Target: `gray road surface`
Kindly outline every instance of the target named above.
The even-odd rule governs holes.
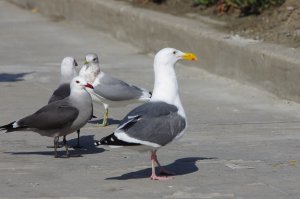
[[[231,80],[212,75],[193,67],[190,63],[182,62],[177,65],[177,70],[182,100],[188,117],[189,125],[186,135],[178,142],[161,149],[158,153],[158,157],[167,168],[177,173],[173,180],[164,182],[150,181],[150,154],[140,153],[127,149],[97,148],[93,146],[93,141],[111,133],[115,128],[117,123],[134,105],[110,110],[111,125],[106,128],[95,127],[96,120],[82,128],[82,150],[71,150],[71,158],[53,158],[53,149],[47,147],[53,144],[52,138],[42,137],[35,133],[29,132],[2,133],[0,140],[0,198],[182,198],[225,199],[283,199],[290,198],[299,199],[300,195],[300,108],[299,104],[278,99],[270,94],[235,82]],[[59,84],[59,65],[64,56],[73,55],[81,65],[85,54],[92,52],[99,53],[102,70],[126,81],[149,89],[153,88],[153,55],[147,55],[128,44],[121,43],[100,32],[85,28],[83,23],[76,25],[43,18],[37,13],[20,9],[1,0],[0,2],[0,123],[4,124],[32,113],[46,103],[53,90]],[[103,109],[101,105],[95,107],[95,114],[102,119]],[[76,143],[75,134],[68,136],[71,145]],[[206,58],[199,55],[199,62]],[[185,51],[190,49],[179,49]]]

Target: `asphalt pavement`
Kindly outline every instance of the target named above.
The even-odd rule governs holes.
[[[44,137],[32,132],[15,132],[7,134],[1,133],[0,144],[0,198],[167,198],[242,199],[259,198],[268,199],[298,199],[300,195],[300,152],[300,106],[296,103],[280,99],[265,91],[241,84],[229,79],[213,75],[193,66],[193,64],[181,61],[176,67],[182,102],[188,118],[188,127],[186,135],[179,141],[159,150],[158,157],[162,164],[176,173],[174,179],[162,182],[148,180],[151,173],[150,154],[137,152],[126,148],[113,149],[93,146],[93,142],[114,131],[118,122],[130,110],[138,104],[125,107],[110,109],[110,125],[102,129],[95,124],[102,119],[103,111],[102,105],[95,105],[95,114],[98,118],[86,125],[82,130],[82,149],[70,150],[71,158],[53,158],[53,148],[46,147],[53,144],[53,138]],[[127,82],[141,86],[151,90],[153,86],[153,54],[147,54],[128,43],[119,42],[107,34],[88,28],[83,24],[70,23],[59,19],[44,18],[35,10],[23,10],[2,0],[0,4],[0,124],[5,124],[32,113],[42,106],[46,104],[53,91],[59,83],[60,63],[63,57],[73,55],[81,66],[86,53],[94,52],[99,55],[102,70]],[[67,137],[71,145],[76,143],[76,133]],[[200,53],[198,63],[205,59]],[[60,148],[60,154],[64,155],[64,150]],[[189,51],[189,49],[178,49],[184,51]]]

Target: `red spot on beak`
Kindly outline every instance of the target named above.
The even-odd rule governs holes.
[[[90,84],[88,83],[84,86],[88,88],[94,89],[94,87]]]

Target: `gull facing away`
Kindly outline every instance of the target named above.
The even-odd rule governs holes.
[[[126,146],[130,147],[139,151],[151,151],[152,173],[149,179],[156,180],[162,180],[171,178],[166,176],[157,176],[155,172],[155,162],[160,168],[161,174],[169,175],[174,174],[165,170],[158,161],[156,153],[159,148],[168,144],[178,139],[183,136],[187,123],[185,112],[181,103],[178,91],[178,85],[174,68],[174,66],[178,60],[195,60],[197,59],[196,55],[189,53],[184,53],[178,50],[171,48],[164,48],[155,55],[154,64],[155,82],[152,96],[149,102],[139,106],[134,109],[126,115],[117,128],[112,134],[95,143],[95,145]]]
[[[61,67],[61,77],[60,84],[56,90],[53,93],[48,102],[48,104],[53,102],[56,101],[61,100],[69,96],[71,91],[70,87],[70,83],[73,78],[77,76],[77,73],[75,67],[79,65],[77,63],[76,60],[72,57],[66,57],[62,60]],[[80,143],[80,129],[78,129],[77,132],[77,145],[73,147],[75,148],[81,148]],[[64,145],[66,145],[66,135],[65,137],[64,135],[63,140]]]
[[[123,81],[109,75],[101,71],[100,69],[98,56],[93,53],[86,55],[85,64],[80,71],[79,75],[85,78],[87,82],[93,85],[94,89],[92,90],[87,89],[90,93],[94,102],[98,103],[102,103],[105,109],[102,126],[106,126],[108,123],[108,107],[115,107],[127,105],[132,103],[145,102],[149,101],[151,97],[151,92],[147,91],[146,89],[131,85]]]
[[[76,60],[72,57],[66,57],[62,60],[61,67],[61,75],[60,84],[56,90],[53,93],[48,102],[48,104],[53,102],[56,101],[61,100],[69,96],[70,94],[70,83],[73,78],[77,76],[77,71],[76,73],[75,67],[79,65],[77,64]]]
[[[82,77],[76,77],[72,79],[70,86],[71,91],[69,96],[61,100],[56,101],[49,104],[43,107],[33,114],[3,126],[0,126],[0,130],[6,130],[6,133],[16,131],[33,131],[38,133],[43,136],[54,137],[54,143],[55,157],[58,157],[57,154],[58,141],[60,136],[65,136],[79,129],[85,125],[90,119],[92,115],[93,111],[92,100],[90,94],[86,90],[86,88],[93,88],[91,84],[87,83]],[[66,155],[68,158],[69,154],[68,147],[64,142],[66,150]]]

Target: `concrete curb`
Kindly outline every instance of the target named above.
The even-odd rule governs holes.
[[[146,52],[154,52],[161,48],[168,46],[193,52],[199,55],[198,66],[210,72],[238,80],[238,81],[251,84],[269,91],[282,98],[300,102],[300,54],[299,50],[272,44],[268,44],[225,34],[214,31],[208,26],[197,21],[173,16],[133,7],[123,2],[100,0],[53,0],[49,1],[29,0],[7,0],[10,2],[23,7],[31,9],[35,8],[44,15],[54,18],[80,22],[89,27],[95,28],[108,33],[120,40],[131,43]]]

